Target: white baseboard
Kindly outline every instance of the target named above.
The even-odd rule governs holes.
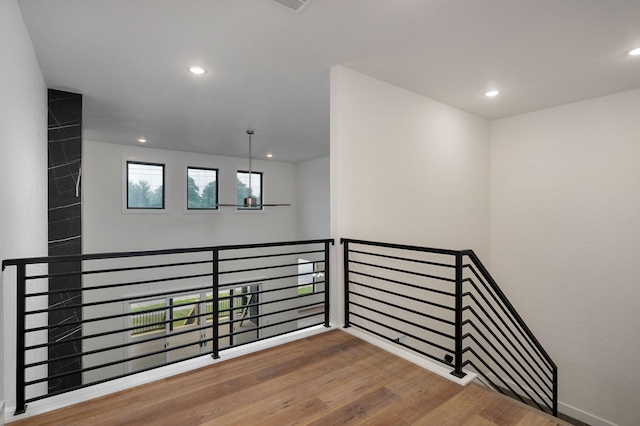
[[[225,350],[220,353],[220,358],[214,359],[209,355],[204,355],[200,357],[133,375],[77,390],[38,401],[29,403],[26,412],[20,415],[14,415],[15,407],[6,407],[0,414],[4,413],[6,419],[16,421],[103,396],[155,381],[245,355],[287,343],[334,329],[335,327],[328,328],[321,325],[306,329]]]
[[[571,406],[566,404],[559,401],[558,404],[558,411],[561,413],[588,424],[592,426],[617,426],[617,425]]]
[[[438,363],[405,348],[399,345],[395,345],[388,341],[365,331],[351,327],[341,329],[350,334],[404,359],[436,374],[442,377],[464,386],[473,381],[477,376],[475,373],[465,370],[466,376],[459,378],[451,375],[451,367]]]
[[[617,426],[616,424],[605,420],[586,412],[571,406],[560,401],[558,401],[558,412],[571,417],[582,422],[589,424],[591,426]],[[493,380],[497,382],[497,378],[493,374],[489,374],[488,376]],[[512,382],[508,382],[511,387],[518,387]],[[532,389],[527,388],[526,390],[531,393],[533,393]]]

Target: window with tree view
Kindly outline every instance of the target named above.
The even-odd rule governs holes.
[[[243,171],[237,171],[237,205],[243,205],[245,198],[251,196],[256,197],[258,205],[262,204],[262,172],[251,172],[251,179],[249,179],[249,172]],[[251,208],[239,207],[239,209],[249,209],[253,210],[260,209],[263,207],[255,207]]]
[[[192,167],[187,167],[187,208],[191,210],[217,210],[218,196],[217,169],[200,168]]]
[[[164,190],[164,164],[147,163],[127,161],[127,209],[165,209]]]

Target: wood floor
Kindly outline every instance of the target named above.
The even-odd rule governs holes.
[[[257,353],[219,363],[211,366],[24,420],[10,423],[11,426],[36,425],[178,425],[182,426],[199,425],[336,425],[355,424],[378,425],[565,425],[562,421],[520,405],[477,385],[460,386],[339,330],[335,330]]]

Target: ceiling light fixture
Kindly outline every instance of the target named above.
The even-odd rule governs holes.
[[[273,156],[273,154],[270,154],[270,153],[266,155],[268,158],[272,158]]]
[[[146,143],[147,141],[147,139],[143,137],[142,137],[138,139],[138,142],[142,143]]]
[[[189,67],[189,71],[194,74],[199,75],[205,74],[206,72],[206,71],[203,67],[194,65]]]
[[[640,47],[636,48],[635,48],[627,52],[628,55],[631,56],[640,56]]]
[[[493,97],[497,96],[500,92],[499,90],[489,90],[491,91],[487,91],[485,94],[486,97]]]
[[[260,208],[264,207],[287,206],[291,206],[291,204],[259,204],[257,201],[257,197],[253,196],[252,191],[251,179],[252,175],[252,136],[255,132],[252,130],[247,130],[246,132],[249,136],[249,175],[248,196],[243,199],[243,204],[217,204],[216,207],[225,206],[237,207],[246,208]]]

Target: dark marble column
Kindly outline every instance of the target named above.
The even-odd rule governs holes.
[[[81,237],[81,196],[80,192],[82,133],[82,95],[49,89],[48,94],[49,98],[48,131],[48,250],[49,256],[82,254]],[[68,341],[81,336],[82,330],[80,325],[66,324],[82,320],[82,308],[72,307],[68,309],[54,311],[49,314],[49,324],[57,326],[49,330],[49,342],[56,344],[49,346],[49,360],[81,353],[82,341]],[[82,300],[81,290],[82,284],[81,275],[56,277],[49,280],[49,288],[53,293],[49,297],[49,307],[57,307],[80,304]],[[78,370],[82,367],[82,358],[78,356],[50,362],[48,367],[49,377]],[[48,380],[49,393],[74,387],[82,384],[82,374],[77,372]],[[49,274],[60,274],[81,271],[81,262],[50,263]]]

